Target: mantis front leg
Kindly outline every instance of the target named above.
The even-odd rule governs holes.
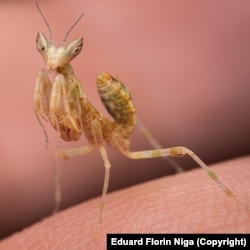
[[[49,112],[49,106],[52,87],[50,80],[46,71],[44,70],[40,70],[38,73],[36,80],[34,94],[34,107],[36,114],[41,116],[43,119],[48,120]]]
[[[40,70],[38,73],[36,80],[34,94],[34,108],[37,119],[43,130],[45,137],[46,143],[46,147],[48,150],[48,136],[44,126],[41,121],[39,116],[40,116],[47,121],[49,120],[49,107],[50,99],[52,88],[52,86],[47,73],[45,70]]]
[[[62,139],[66,141],[77,141],[81,136],[82,132],[81,109],[80,96],[74,93],[75,92],[75,88],[74,84],[75,82],[73,77],[69,78],[65,78],[64,74],[58,74],[55,78],[53,86],[51,93],[49,108],[49,115],[51,124],[57,131]]]

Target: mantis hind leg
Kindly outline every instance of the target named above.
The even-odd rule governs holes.
[[[122,152],[123,154],[132,159],[140,159],[149,158],[164,157],[168,156],[173,157],[182,157],[186,155],[190,156],[200,167],[206,171],[209,176],[221,189],[227,196],[232,198],[245,208],[249,209],[249,206],[238,199],[235,195],[217,176],[214,171],[211,170],[194,152],[189,149],[185,147],[180,146],[178,147],[173,147],[169,148],[152,150],[142,151],[133,152],[127,151]]]

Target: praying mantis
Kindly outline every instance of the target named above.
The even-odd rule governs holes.
[[[41,118],[49,123],[57,132],[61,140],[68,142],[74,141],[78,141],[83,135],[87,138],[89,145],[75,148],[61,149],[55,153],[55,213],[59,208],[61,197],[58,160],[65,159],[77,156],[82,156],[91,153],[94,149],[98,149],[102,158],[105,169],[105,173],[97,227],[98,232],[101,227],[105,200],[108,189],[111,165],[106,149],[107,145],[130,159],[140,159],[162,157],[182,157],[186,155],[190,156],[200,167],[206,171],[209,176],[222,190],[228,197],[232,197],[243,206],[248,207],[239,201],[232,191],[222,183],[216,175],[194,152],[185,147],[181,146],[166,148],[161,148],[142,124],[140,125],[144,134],[155,148],[151,150],[139,151],[130,151],[130,137],[136,123],[135,108],[130,91],[118,78],[114,77],[107,73],[99,73],[96,77],[96,83],[98,92],[102,102],[113,119],[111,120],[101,114],[87,98],[84,92],[79,80],[75,77],[73,69],[70,63],[81,51],[83,46],[83,38],[81,37],[72,41],[69,45],[65,46],[66,41],[71,31],[83,16],[83,13],[67,32],[60,47],[53,44],[52,31],[39,6],[36,0],[37,8],[46,24],[50,35],[49,41],[43,33],[38,32],[36,39],[36,46],[46,65],[46,69],[39,70],[36,80],[34,95],[34,107],[35,113],[39,122],[42,127],[46,137],[46,145],[48,141],[46,131],[42,123]],[[52,82],[50,79],[47,72],[53,72],[55,76]]]

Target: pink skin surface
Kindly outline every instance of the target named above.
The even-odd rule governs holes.
[[[173,176],[161,178],[118,191],[109,194],[105,208],[102,229],[95,239],[95,233],[97,222],[99,198],[96,198],[65,210],[53,216],[47,218],[0,242],[0,249],[106,249],[106,234],[109,233],[250,233],[250,215],[249,210],[241,206],[233,200],[225,196],[200,169]],[[223,175],[223,179],[234,191],[242,201],[249,203],[249,199],[250,185],[249,181],[250,175],[250,157],[248,156],[217,164],[213,168],[218,174]],[[238,169],[237,178],[232,178],[235,174],[235,169]]]
[[[159,1],[145,0],[142,5],[139,1],[92,0],[68,2],[69,1],[40,1],[40,6],[52,28],[55,44],[60,44],[68,29],[83,11],[84,17],[69,36],[67,43],[80,36],[84,38],[83,52],[72,62],[76,76],[81,82],[88,97],[102,113],[107,114],[97,94],[95,83],[96,72],[107,72],[119,77],[129,88],[132,94],[138,116],[164,147],[182,145],[194,150],[207,164],[249,154],[250,122],[249,110],[250,88],[249,66],[250,62],[250,2],[222,1],[218,4],[207,1]],[[1,39],[0,53],[1,57],[0,112],[1,116],[0,129],[1,164],[0,171],[0,236],[3,237],[15,232],[50,215],[53,207],[53,155],[59,145],[58,137],[55,131],[44,121],[49,137],[49,152],[45,148],[45,138],[34,114],[33,107],[34,82],[38,70],[45,67],[44,63],[35,46],[36,32],[41,31],[48,37],[48,30],[35,6],[35,1],[1,1],[0,6]],[[141,226],[149,214],[142,216],[138,224],[130,225],[141,212],[141,206],[157,211],[158,220],[162,222],[160,214],[163,210],[167,212],[167,221],[176,219],[176,201],[180,202],[179,207],[187,211],[199,211],[205,207],[213,213],[210,202],[222,199],[232,217],[237,219],[229,227],[224,220],[225,231],[249,232],[249,223],[244,226],[236,224],[241,220],[237,217],[237,213],[243,214],[241,206],[225,197],[203,172],[198,179],[193,171],[176,177],[184,179],[174,183],[174,176],[168,183],[161,178],[154,191],[151,191],[155,185],[139,186],[109,195],[105,209],[104,224],[99,240],[102,247],[105,232],[169,232],[167,228],[169,224],[157,226],[149,223],[144,230]],[[99,152],[96,151],[90,155],[61,162],[63,200],[62,209],[101,194],[104,174],[104,168]],[[144,160],[129,160],[112,150],[107,149],[112,166],[111,172],[110,191],[164,175],[170,172],[169,167],[162,159]],[[69,210],[73,215],[63,212],[36,225],[39,230],[48,226],[47,234],[67,235],[64,231],[68,224],[76,230],[86,230],[86,235],[81,237],[92,239],[98,213],[98,200],[92,200],[87,203]],[[238,168],[229,162],[220,167],[219,175],[223,181],[229,179],[228,186],[238,190],[245,200],[249,200],[249,189],[247,175],[249,171],[249,158],[243,158],[237,161]],[[131,150],[145,150],[151,148],[136,128],[131,138]],[[197,185],[204,192],[208,192],[210,201],[199,202],[195,201],[190,205],[189,196],[199,197],[192,185]],[[184,200],[177,198],[178,193],[172,192],[172,203],[164,203],[164,197],[168,197],[170,188],[179,189],[178,183],[183,183],[192,187],[183,187],[179,194]],[[188,232],[178,220],[170,232]],[[77,143],[62,143],[65,148],[88,144],[84,137]],[[196,166],[187,157],[177,161],[184,167]],[[136,201],[131,205],[130,195],[136,196],[136,187],[140,187]],[[200,232],[213,232],[215,223],[211,222],[211,227]],[[227,220],[222,205],[216,204],[218,209]],[[124,223],[122,210],[129,218],[130,223]],[[238,181],[229,186],[231,178]],[[156,204],[158,196],[161,208]],[[198,225],[192,232],[198,232]],[[54,222],[57,227],[50,227]],[[207,197],[202,193],[203,200]],[[231,166],[229,172],[227,164]],[[147,198],[148,193],[152,196]]]

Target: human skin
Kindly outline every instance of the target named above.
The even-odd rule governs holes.
[[[4,240],[0,244],[0,249],[106,249],[106,233],[208,233],[250,233],[250,210],[242,206],[233,199],[225,196],[221,191],[206,175],[202,169],[197,169],[192,171],[177,175],[165,177],[108,194],[105,207],[102,227],[100,233],[96,236],[95,232],[97,224],[99,198],[84,202],[79,205],[72,207],[46,219]],[[212,168],[219,175],[223,175],[223,179],[228,186],[238,195],[241,202],[249,205],[250,180],[250,156],[240,158],[216,164]],[[237,178],[234,172],[237,171]]]
[[[250,22],[249,1],[220,1],[221,5],[217,5],[211,1],[156,1],[144,1],[143,5],[138,1],[119,1],[114,0],[102,1],[94,0],[88,1],[76,0],[73,4],[65,0],[60,1],[40,1],[40,6],[52,28],[55,44],[60,44],[68,29],[83,11],[84,17],[67,38],[66,44],[80,36],[84,37],[83,51],[72,63],[76,77],[80,80],[89,99],[103,114],[108,115],[97,94],[95,83],[95,72],[107,72],[119,77],[130,89],[136,108],[136,114],[150,130],[163,147],[178,146],[186,146],[194,150],[207,164],[249,154],[250,123],[249,108],[250,79],[249,75],[250,55],[250,32],[247,32]],[[0,50],[1,57],[0,112],[1,117],[0,128],[1,161],[0,174],[0,236],[4,237],[20,230],[50,215],[54,205],[53,166],[53,154],[59,148],[58,135],[47,122],[43,121],[49,136],[49,151],[45,149],[45,139],[41,128],[34,115],[33,104],[34,81],[38,70],[45,67],[44,63],[35,46],[37,32],[42,30],[48,38],[48,30],[35,6],[34,1],[0,1],[0,19],[2,36]],[[66,208],[101,194],[104,168],[99,152],[61,162],[63,202],[61,208]],[[109,149],[108,154],[112,165],[109,191],[168,174],[169,167],[162,159],[130,160]],[[131,137],[131,150],[152,149],[136,128]],[[64,148],[87,145],[83,135],[78,143],[63,143]],[[186,157],[178,163],[184,168],[197,165]],[[93,207],[96,212],[93,217],[98,215],[98,201]],[[233,176],[238,176],[238,172],[235,168]],[[225,171],[219,175],[224,178]]]

